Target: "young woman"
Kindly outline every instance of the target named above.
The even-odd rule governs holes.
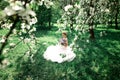
[[[54,46],[55,45],[52,45],[48,47],[43,55],[43,57],[47,60],[51,60],[49,61],[61,63],[67,61],[69,62],[73,60],[76,56],[73,52],[72,50],[68,45],[67,33],[65,32],[62,33],[62,38],[60,39],[58,44]]]
[[[68,33],[63,32],[62,34],[62,38],[60,40],[60,44],[64,46],[65,47],[69,46],[68,45],[67,34]]]

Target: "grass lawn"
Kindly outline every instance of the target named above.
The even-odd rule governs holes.
[[[65,62],[60,64],[58,63],[53,63],[44,59],[42,55],[48,46],[56,44],[58,40],[61,36],[60,32],[56,31],[59,30],[55,27],[50,30],[37,30],[37,32],[35,33],[37,37],[38,43],[37,45],[38,49],[37,53],[35,54],[33,58],[36,61],[32,63],[29,58],[25,57],[23,52],[28,48],[24,45],[26,44],[21,43],[17,46],[11,51],[9,53],[5,54],[5,57],[10,61],[10,65],[4,68],[1,68],[0,71],[0,79],[3,80],[119,80],[120,78],[120,30],[108,29],[106,33],[101,36],[100,37],[100,33],[107,29],[101,28],[99,28],[95,29],[95,35],[96,39],[93,41],[90,40],[89,42],[79,40],[77,43],[80,47],[74,50],[77,56],[76,57],[72,62]],[[74,36],[70,35],[70,33],[68,33],[69,43],[69,45]],[[0,36],[6,33],[6,30],[0,30]],[[18,42],[17,37],[14,37],[14,40],[11,41]]]

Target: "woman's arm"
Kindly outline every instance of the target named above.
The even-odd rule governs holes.
[[[66,37],[64,45],[66,48],[68,45],[68,41]]]

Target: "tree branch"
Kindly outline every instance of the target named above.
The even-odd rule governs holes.
[[[5,42],[3,42],[0,48],[0,56],[3,52],[3,50],[7,44],[9,36],[12,34],[13,30],[16,26],[17,23],[19,19],[19,18],[16,14],[16,19],[15,17],[14,22],[8,33],[5,35]]]

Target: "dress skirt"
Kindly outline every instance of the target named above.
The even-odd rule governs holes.
[[[67,47],[65,47],[61,45],[52,45],[48,47],[44,53],[43,56],[46,60],[51,60],[49,61],[61,63],[67,61],[69,62],[73,60],[76,56],[76,55],[69,46]]]

